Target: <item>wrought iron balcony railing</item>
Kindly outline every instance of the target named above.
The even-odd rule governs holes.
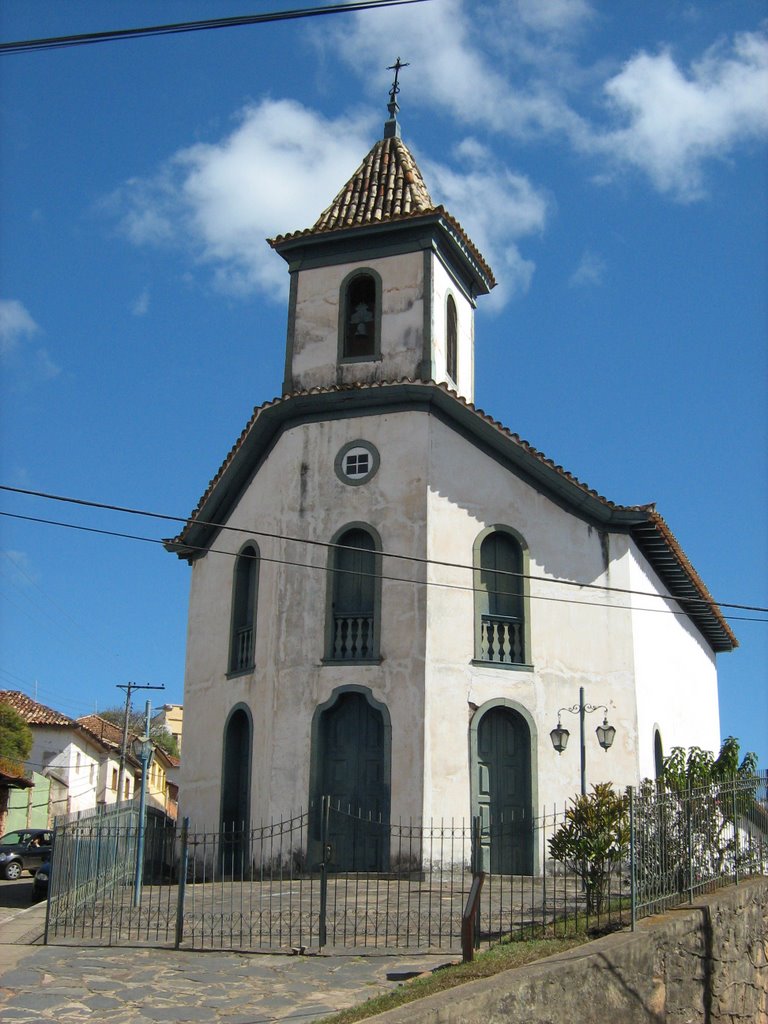
[[[247,670],[253,666],[253,628],[249,626],[235,630],[233,646],[233,655],[231,671],[236,672]]]

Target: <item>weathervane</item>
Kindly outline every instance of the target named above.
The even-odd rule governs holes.
[[[389,119],[385,124],[384,138],[395,136],[399,137],[400,134],[397,122],[397,114],[399,107],[396,97],[400,90],[398,82],[399,72],[402,68],[409,66],[409,63],[402,63],[398,55],[395,63],[386,70],[393,70],[395,73],[393,82],[389,92],[389,101],[388,105]]]

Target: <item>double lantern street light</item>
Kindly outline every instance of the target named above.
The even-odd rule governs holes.
[[[585,702],[583,686],[580,690],[579,704],[559,709],[557,727],[549,732],[555,750],[561,754],[565,751],[570,733],[561,725],[561,715],[564,711],[579,715],[580,723],[581,796],[586,795],[586,765],[585,742],[585,715],[601,709],[605,712],[602,725],[597,727],[596,732],[599,744],[606,751],[612,746],[615,737],[616,729],[607,722],[607,707],[603,705],[592,705]]]

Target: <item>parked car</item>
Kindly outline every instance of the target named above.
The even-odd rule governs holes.
[[[35,871],[33,882],[33,890],[35,897],[47,897],[51,868],[51,861],[47,860]]]
[[[0,874],[7,880],[18,879],[24,870],[28,870],[33,876],[43,863],[50,860],[52,839],[52,831],[39,829],[23,829],[8,833],[0,838]]]

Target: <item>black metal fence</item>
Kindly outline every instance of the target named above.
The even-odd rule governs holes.
[[[743,877],[768,873],[768,772],[752,776],[738,776],[711,784],[681,788],[661,787],[648,781],[636,790],[630,790],[631,860],[633,919],[662,911],[725,884],[736,883]]]
[[[472,921],[475,945],[503,940],[613,929],[632,924],[635,918],[689,899],[707,887],[768,871],[766,778],[700,792],[669,794],[648,786],[628,794],[631,838],[595,902],[584,889],[582,865],[567,866],[550,859],[549,841],[564,824],[566,810],[553,810],[530,820],[533,873],[519,875],[487,870],[483,851],[510,842],[509,830],[519,826],[497,823],[481,834],[480,820],[385,823],[333,806],[328,798],[310,811],[249,830],[197,833],[155,817],[146,821],[142,863],[137,871],[139,821],[135,813],[97,816],[56,824],[45,941],[103,944],[146,944],[201,949],[293,950],[342,949],[373,952],[394,949],[459,951],[462,947],[462,918],[473,883],[484,872],[484,883]],[[380,851],[379,871],[344,870],[336,861],[335,836],[344,832]]]

